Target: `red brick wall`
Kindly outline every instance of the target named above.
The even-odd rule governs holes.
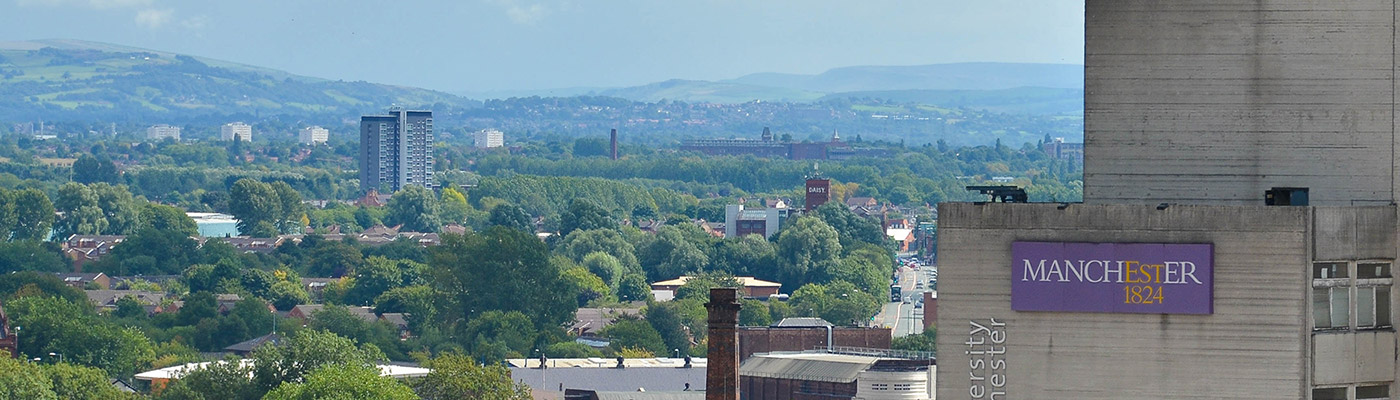
[[[764,353],[776,351],[803,351],[826,346],[827,329],[823,328],[807,328],[740,327],[739,332],[739,354],[741,362],[756,353]],[[886,349],[890,348],[892,337],[891,328],[861,328],[837,327],[832,331],[834,346],[842,346]]]

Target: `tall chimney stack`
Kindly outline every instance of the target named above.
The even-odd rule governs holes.
[[[617,135],[617,130],[612,128],[610,136],[611,160],[618,160],[619,156],[618,152]]]
[[[737,288],[711,288],[710,293],[710,302],[705,305],[708,311],[708,339],[706,400],[739,400],[739,390],[738,320],[739,312],[741,306],[738,301]]]

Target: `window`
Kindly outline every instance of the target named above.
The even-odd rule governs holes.
[[[1348,262],[1322,262],[1313,264],[1313,310],[1315,329],[1345,329],[1350,327],[1349,314],[1350,304],[1348,270]]]
[[[1312,307],[1315,330],[1379,329],[1392,327],[1391,300],[1392,278],[1390,274],[1391,264],[1383,262],[1336,262],[1315,262],[1312,267]]]
[[[1389,384],[1381,384],[1383,385],[1361,386],[1356,387],[1356,394],[1355,398],[1358,400],[1379,399],[1389,399]]]
[[[1339,388],[1315,388],[1312,392],[1312,400],[1347,400],[1347,387],[1341,387]]]

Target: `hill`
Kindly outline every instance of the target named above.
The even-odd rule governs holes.
[[[1083,111],[1084,90],[1080,89],[1032,87],[1017,87],[1019,88],[992,90],[903,90],[846,92],[833,94],[822,97],[818,101],[827,101],[841,99],[881,99],[901,103],[910,103],[934,105],[950,108],[963,108],[1003,113],[1048,115],[1053,114],[1077,114]]]
[[[606,96],[620,97],[636,101],[653,102],[665,99],[692,102],[731,103],[741,103],[755,100],[793,102],[809,102],[822,97],[822,93],[782,87],[775,87],[726,82],[718,82],[675,79],[657,83],[626,88],[604,90],[598,94]]]
[[[0,107],[0,119],[54,118],[69,115],[79,118],[125,121],[162,118],[178,121],[210,115],[285,115],[295,117],[339,118],[379,110],[389,105],[419,106],[436,104],[471,105],[471,101],[450,94],[422,89],[361,82],[332,81],[296,75],[281,71],[224,61],[102,43],[68,40],[42,40],[23,42],[0,42]]]
[[[733,104],[754,101],[809,102],[852,97],[927,104],[945,107],[964,107],[999,112],[1031,114],[1073,114],[1082,112],[1083,86],[1083,65],[988,63],[963,63],[914,66],[865,66],[838,68],[815,75],[760,73],[723,81],[673,80],[625,88],[590,90],[586,94],[619,97],[635,101],[652,102],[663,100]]]
[[[817,75],[777,74],[770,73],[746,75],[728,82],[752,85],[781,87],[827,93],[867,91],[914,90],[997,90],[1024,87],[1083,89],[1083,65],[1007,63],[957,63],[911,66],[862,66],[835,68]]]

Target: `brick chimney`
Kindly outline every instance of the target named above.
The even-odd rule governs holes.
[[[710,292],[710,302],[705,305],[708,311],[708,339],[706,400],[739,400],[739,363],[737,326],[740,307],[737,288],[712,288]]]
[[[617,160],[619,159],[617,139],[617,129],[612,129],[610,133],[610,155],[612,160]]]

